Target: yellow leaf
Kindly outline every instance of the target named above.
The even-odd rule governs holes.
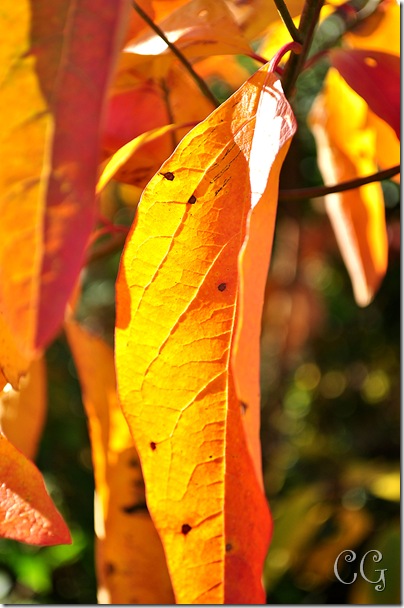
[[[240,412],[257,407],[257,370],[250,370],[254,380],[234,378],[229,362],[235,333],[237,298],[245,299],[239,310],[238,342],[242,345],[244,332],[251,330],[255,341],[259,321],[251,316],[260,315],[276,210],[279,172],[295,128],[295,121],[278,80],[267,64],[209,117],[187,134],[144,191],[135,222],[123,254],[117,285],[116,361],[120,399],[140,456],[146,485],[148,505],[164,545],[177,603],[265,603],[261,581],[262,565],[268,547],[270,520],[261,482],[261,462],[257,463],[259,440],[256,423],[247,441]],[[251,295],[245,292],[251,287],[248,277],[242,276],[254,262],[262,266],[256,273]],[[240,390],[252,395],[252,401],[241,405],[233,381],[240,382]],[[251,350],[255,362],[260,343],[256,341]],[[255,233],[260,220],[268,223]],[[237,355],[233,369],[240,372]],[[253,412],[250,417],[257,421],[259,412]],[[262,244],[262,251],[250,251]]]
[[[8,384],[0,394],[0,426],[7,437],[30,461],[35,459],[45,420],[47,400],[46,389],[46,371],[44,359],[40,359],[31,363],[26,376],[21,379],[19,390],[15,390]]]
[[[376,161],[376,134],[368,122],[368,108],[366,102],[349,87],[335,69],[331,68],[327,74],[326,83],[323,95],[318,98],[311,114],[311,123],[318,149],[318,161],[325,183],[330,185],[375,173],[378,169]],[[370,183],[360,188],[330,195],[326,199],[326,208],[335,232],[343,259],[350,275],[356,300],[359,305],[365,306],[372,300],[386,272],[388,257],[388,246],[385,220],[383,195],[380,183]]]
[[[161,543],[146,507],[142,474],[138,456],[117,398],[113,351],[107,344],[73,321],[68,319],[66,326],[68,338],[79,374],[89,426],[95,475],[96,488],[95,513],[97,540],[97,567],[99,591],[98,597],[99,603],[126,604],[172,604],[173,594]]]

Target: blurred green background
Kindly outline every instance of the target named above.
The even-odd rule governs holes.
[[[363,310],[354,303],[350,281],[341,259],[321,200],[280,203],[271,270],[268,280],[262,332],[262,442],[265,485],[274,520],[274,535],[264,570],[268,604],[400,604],[399,468],[400,464],[400,286],[399,187],[387,181],[384,185],[390,245],[389,271],[374,301]],[[37,462],[52,497],[70,527],[74,541],[71,546],[38,548],[6,540],[0,540],[0,602],[11,604],[96,604],[96,583],[94,571],[93,482],[91,453],[76,371],[63,334],[48,350],[49,412]],[[79,319],[112,342],[114,311],[114,280],[119,261],[119,250],[90,264],[85,272]],[[305,125],[305,116],[322,79],[317,76],[301,80],[296,104],[300,128],[289,153],[281,181],[285,188],[321,185],[313,140]],[[355,550],[357,560],[340,568],[342,578],[349,582],[358,571],[360,558],[369,550],[380,550],[384,559],[378,564],[367,561],[368,579],[377,580],[376,568],[386,568],[386,590],[379,592],[359,576],[352,586],[338,582],[333,570],[336,557],[345,549]],[[113,203],[111,216],[116,223],[129,223],[135,211],[122,200],[131,193],[113,183],[108,194]]]

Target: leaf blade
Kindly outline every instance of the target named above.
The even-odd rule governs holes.
[[[5,126],[0,142],[0,152],[3,168],[0,181],[1,239],[0,258],[3,275],[0,294],[5,316],[14,332],[20,348],[31,356],[48,344],[61,325],[65,306],[83,261],[85,246],[94,221],[95,207],[95,185],[98,165],[99,127],[106,90],[117,51],[124,15],[129,6],[127,0],[105,6],[99,11],[99,4],[90,0],[59,0],[53,3],[25,1],[17,5],[9,0],[2,12],[2,29],[9,32],[6,45],[2,45],[1,58],[5,71],[1,86],[0,106]]]
[[[277,80],[267,65],[254,75],[237,93],[186,136],[143,193],[136,221],[126,245],[117,282],[116,360],[120,398],[140,455],[146,483],[148,504],[164,545],[177,603],[225,603],[230,598],[236,603],[261,603],[265,601],[260,576],[269,537],[270,522],[266,502],[250,457],[240,417],[240,406],[229,365],[235,323],[238,286],[238,256],[245,237],[246,222],[253,197],[258,205],[260,184],[266,186],[265,176],[251,194],[249,161],[256,114],[263,96],[281,98],[282,94],[274,85]],[[283,143],[274,138],[274,148],[287,146],[293,132],[294,122],[283,121]],[[250,532],[236,515],[245,508],[251,515]],[[243,463],[245,491],[241,492],[237,472]],[[239,564],[253,563],[246,586],[245,572]],[[273,126],[273,115],[261,123],[268,133]],[[276,190],[271,194],[270,207],[276,206]],[[236,455],[231,449],[232,443],[240,449]],[[266,166],[263,172],[267,177],[271,170]],[[251,534],[257,543],[249,542]]]

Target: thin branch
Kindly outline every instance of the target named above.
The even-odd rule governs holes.
[[[292,53],[285,67],[282,79],[282,83],[285,95],[289,98],[293,93],[295,83],[309,52],[316,27],[324,0],[306,0],[298,29],[300,34],[303,39],[303,47],[300,54]]]
[[[138,4],[135,0],[133,0],[132,3],[134,9],[139,15],[168,46],[172,52],[184,66],[196,83],[201,91],[215,107],[219,107],[220,103],[213,94],[205,82],[195,71],[192,65],[178,48],[172,43],[168,39],[159,26],[154,23],[154,22]]]
[[[293,40],[301,44],[303,43],[303,38],[301,33],[296,27],[286,5],[284,0],[274,0],[277,9],[281,17],[283,22],[288,30]]]
[[[333,193],[337,193],[357,188],[370,183],[383,180],[388,179],[400,173],[400,165],[397,165],[388,169],[380,171],[374,174],[340,183],[332,186],[324,186],[309,188],[293,189],[289,190],[285,189],[279,191],[279,199],[285,201],[291,201],[325,196]]]

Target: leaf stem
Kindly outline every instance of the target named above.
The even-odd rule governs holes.
[[[330,186],[324,186],[308,188],[294,189],[289,190],[285,189],[279,191],[279,200],[286,201],[292,201],[310,198],[322,197],[333,193],[337,193],[357,188],[370,183],[383,180],[388,179],[400,173],[400,165],[397,165],[388,169],[377,172],[371,175],[351,180]]]
[[[135,0],[132,0],[132,4],[134,9],[139,15],[168,46],[172,52],[184,66],[196,83],[201,91],[215,107],[219,107],[220,103],[213,94],[205,82],[196,72],[191,64],[179,49],[172,43],[168,39],[161,29],[147,14],[139,5]]]
[[[274,0],[277,9],[281,17],[293,40],[301,44],[303,43],[303,38],[301,33],[295,25],[286,5],[284,0]]]
[[[303,40],[301,52],[298,54],[292,53],[285,67],[282,79],[282,83],[285,95],[289,98],[293,93],[294,87],[298,76],[309,52],[314,34],[323,4],[325,0],[306,0],[301,17],[298,30]]]

